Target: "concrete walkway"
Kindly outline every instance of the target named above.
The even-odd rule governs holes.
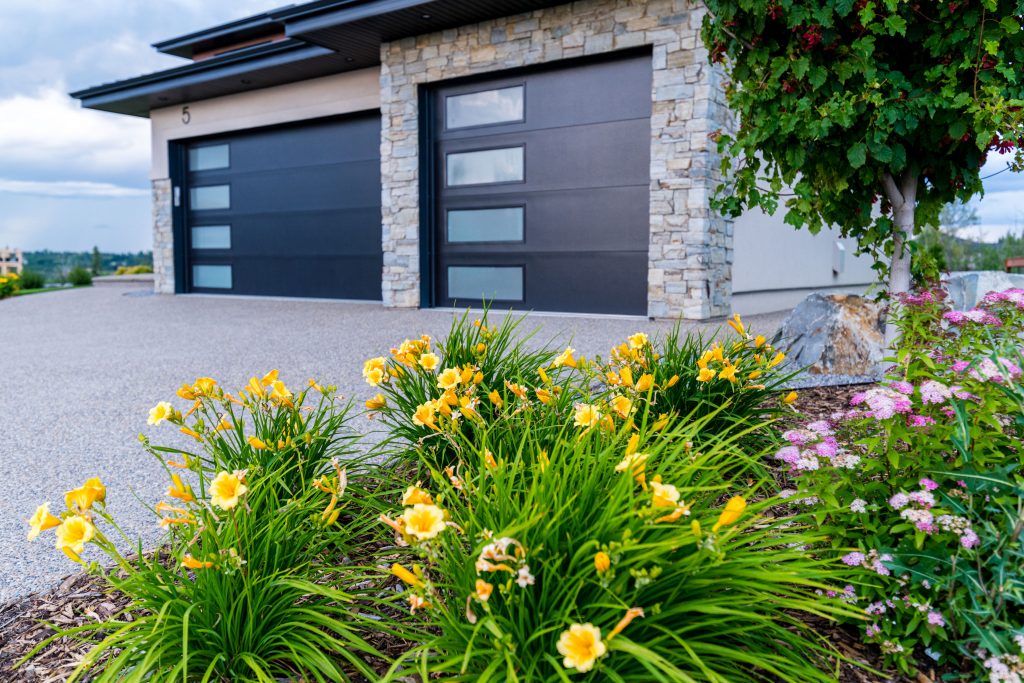
[[[131,493],[152,505],[168,486],[161,468],[137,443],[139,432],[153,434],[165,444],[178,436],[172,428],[146,426],[147,411],[160,400],[173,400],[178,386],[199,376],[212,376],[228,387],[241,387],[249,377],[277,367],[287,385],[303,385],[310,376],[339,386],[343,393],[363,400],[371,394],[360,376],[364,359],[382,354],[405,338],[425,333],[442,336],[451,323],[453,312],[388,310],[373,304],[199,296],[158,296],[144,288],[127,285],[86,288],[0,300],[0,580],[0,602],[51,585],[76,567],[52,547],[52,531],[32,543],[25,542],[26,520],[40,502],[49,501],[55,511],[63,510],[63,492],[99,475],[108,488],[108,509],[132,536],[156,537],[153,519]],[[635,319],[539,315],[531,315],[522,329],[540,328],[539,340],[555,339],[560,346],[571,342],[581,354],[607,354],[609,347],[639,329],[651,333],[668,329],[671,325]],[[769,335],[779,326],[781,313],[748,319],[756,330]],[[355,424],[368,429],[368,421],[359,418]],[[92,550],[86,558],[104,560]]]

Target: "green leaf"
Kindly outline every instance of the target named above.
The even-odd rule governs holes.
[[[1021,30],[1019,20],[1012,16],[1005,16],[999,23],[1007,35],[1013,35]]]
[[[861,168],[866,162],[866,145],[863,143],[857,143],[850,148],[847,153],[847,159],[853,168]]]
[[[890,15],[884,20],[884,24],[891,34],[905,35],[907,26],[906,20],[897,15]]]

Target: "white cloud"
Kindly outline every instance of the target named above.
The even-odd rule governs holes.
[[[148,196],[150,192],[144,189],[125,187],[109,183],[89,181],[25,181],[0,178],[0,192],[51,197],[83,197],[110,198],[141,197]]]
[[[93,174],[135,172],[145,168],[150,152],[148,120],[82,109],[63,92],[62,84],[37,90],[34,94],[17,94],[0,100],[0,149],[4,150],[0,163],[6,169],[14,168],[80,170]]]

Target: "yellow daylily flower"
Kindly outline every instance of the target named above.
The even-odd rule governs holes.
[[[761,335],[757,335],[754,340],[755,346],[756,348],[760,348],[764,345],[766,341],[765,337]]]
[[[727,365],[722,368],[718,375],[718,379],[724,379],[734,383],[737,381],[736,374],[738,370],[738,367],[733,365]]]
[[[670,388],[676,385],[680,381],[680,377],[677,375],[673,375],[664,386],[666,388]]]
[[[266,394],[264,387],[256,377],[251,377],[246,388],[253,398],[262,399]]]
[[[182,426],[179,431],[182,433],[191,437],[197,441],[202,442],[204,438],[197,432],[187,427]]]
[[[596,405],[580,403],[575,406],[574,421],[574,426],[588,428],[598,424],[601,418],[601,413]]]
[[[93,477],[88,480],[80,487],[65,493],[65,502],[68,509],[83,512],[91,508],[95,502],[105,503],[106,489],[98,477]]]
[[[610,402],[610,404],[615,413],[622,419],[626,419],[628,416],[632,408],[632,401],[625,396],[620,395],[613,398]]]
[[[593,562],[595,569],[598,573],[604,573],[610,568],[611,562],[609,555],[605,551],[600,551],[595,554]]]
[[[769,369],[770,368],[774,367],[782,362],[786,357],[784,353],[780,351],[772,358],[768,365]]]
[[[213,567],[213,562],[209,561],[202,561],[195,558],[190,554],[186,554],[182,557],[181,566],[194,570],[199,569],[209,568]]]
[[[382,408],[386,405],[386,399],[380,392],[373,397],[365,402],[365,407],[369,410],[378,410]]]
[[[253,448],[257,450],[265,450],[268,448],[267,444],[256,436],[251,436],[247,438],[248,444]]]
[[[798,395],[796,391],[790,391],[782,400],[784,404],[790,405],[794,403],[797,399]]]
[[[627,610],[627,612],[623,617],[616,625],[609,634],[607,638],[609,641],[624,630],[634,619],[641,618],[645,616],[643,608],[635,607]]]
[[[565,366],[573,368],[577,368],[577,362],[574,356],[575,350],[571,347],[567,347],[561,354],[558,355],[552,363],[552,367],[558,367]]]
[[[400,564],[394,563],[391,568],[391,573],[409,586],[420,587],[424,585],[422,580],[415,574]]]
[[[480,602],[487,602],[493,591],[493,585],[481,579],[477,579],[475,583],[475,591],[474,595]]]
[[[49,503],[47,502],[39,506],[33,515],[28,521],[30,528],[27,536],[27,540],[31,541],[38,537],[40,533],[51,528],[60,526],[62,522],[59,518],[53,515],[49,511]]]
[[[165,495],[182,501],[188,503],[195,500],[190,487],[187,487],[183,482],[180,476],[176,473],[171,474],[172,485],[168,487]]]
[[[293,395],[282,382],[278,380],[274,380],[270,386],[272,390],[270,394],[271,399],[287,407],[292,407],[293,403],[291,399]]]
[[[444,370],[438,375],[437,384],[438,387],[445,390],[452,389],[458,386],[461,380],[461,372],[456,368],[449,368]]]
[[[437,429],[435,422],[435,407],[433,402],[429,401],[419,405],[412,417],[412,421],[414,425],[428,427],[432,429]]]
[[[440,358],[434,353],[426,353],[419,357],[418,364],[424,369],[432,372],[437,368],[440,362]]]
[[[160,402],[151,409],[146,423],[152,426],[157,425],[166,420],[173,418],[174,414],[174,410],[170,403],[166,402]]]
[[[410,506],[418,504],[425,504],[429,505],[434,504],[431,495],[426,491],[419,487],[419,482],[414,486],[410,486],[403,495],[401,502],[401,506]]]
[[[758,369],[753,371],[748,374],[747,379],[750,380],[755,380],[763,374],[762,370]]]
[[[68,557],[77,562],[81,562],[79,555],[83,552],[85,543],[90,542],[95,536],[96,530],[92,523],[85,516],[75,515],[66,519],[56,530],[56,549],[63,551]]]
[[[185,400],[196,400],[196,395],[191,386],[185,383],[177,390],[176,395]]]
[[[568,669],[575,669],[582,673],[590,671],[598,659],[606,654],[607,648],[601,638],[601,630],[589,623],[583,624],[576,623],[561,634],[556,646],[558,651],[563,657],[563,666]]]
[[[652,374],[644,373],[637,381],[635,386],[636,392],[644,393],[651,389],[654,384],[654,378]]]
[[[648,336],[642,332],[638,332],[626,338],[629,348],[634,350],[641,349],[649,343]]]
[[[539,388],[534,390],[537,397],[543,404],[548,405],[552,402],[552,395],[550,391],[543,388]]]
[[[739,314],[735,314],[731,320],[727,320],[727,324],[735,330],[738,335],[745,336],[746,332],[745,327],[743,323]]]
[[[499,409],[503,406],[504,402],[497,390],[493,390],[488,394],[488,398],[493,405]]]
[[[546,384],[550,384],[550,379],[544,367],[538,367],[538,375],[542,381],[542,382]]]
[[[650,483],[652,494],[652,499],[651,503],[653,507],[676,507],[680,497],[680,493],[675,486],[662,483],[659,475],[652,479]]]
[[[716,377],[716,373],[714,370],[707,368],[703,368],[699,370],[697,378],[699,382],[707,382],[712,380]]]
[[[366,382],[372,386],[376,386],[382,382],[385,378],[386,359],[383,357],[378,357],[367,360],[364,364],[362,373]]]
[[[435,537],[446,528],[444,511],[435,505],[418,503],[407,509],[400,518],[404,521],[405,532],[419,540],[427,540]]]
[[[475,350],[477,355],[483,355],[486,351],[486,344],[481,342],[476,345]]]
[[[739,496],[735,496],[730,498],[711,531],[716,532],[723,526],[733,524],[739,519],[747,504],[744,498]]]
[[[261,378],[260,383],[263,387],[269,387],[278,380],[279,373],[277,369],[273,369]]]
[[[633,374],[631,368],[626,366],[619,369],[619,378],[621,379],[621,383],[626,386],[631,387],[633,386],[634,382]]]
[[[213,394],[217,383],[213,378],[205,377],[198,377],[194,382],[192,386],[193,393],[197,396],[209,396]]]
[[[231,473],[222,470],[212,481],[209,488],[211,504],[224,510],[229,510],[237,506],[240,498],[249,490],[244,483],[244,472],[238,471]]]

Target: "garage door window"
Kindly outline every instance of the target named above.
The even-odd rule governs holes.
[[[504,88],[494,89],[465,94],[448,96],[445,101],[446,128],[451,129],[522,121],[524,117],[524,94],[523,85]]]
[[[193,286],[197,288],[232,289],[232,269],[230,265],[201,265],[197,264],[192,267],[193,282]]]
[[[217,145],[210,145],[198,147],[194,147],[189,150],[189,169],[192,171],[200,171],[227,168],[230,166],[230,153],[228,144],[221,144]]]
[[[446,156],[447,182],[448,186],[457,186],[515,182],[524,181],[524,163],[523,146],[453,153]]]
[[[191,245],[193,249],[231,249],[231,228],[227,225],[210,225],[208,226],[192,226],[191,233],[192,240]]]
[[[466,242],[522,242],[524,233],[524,208],[514,207],[456,210],[448,210],[447,215],[447,238],[449,243]]]
[[[190,191],[190,202],[192,210],[205,210],[230,209],[230,185],[212,185],[206,186],[192,187]]]
[[[523,267],[455,266],[449,266],[448,271],[448,296],[453,299],[461,299],[491,301],[523,301]]]

